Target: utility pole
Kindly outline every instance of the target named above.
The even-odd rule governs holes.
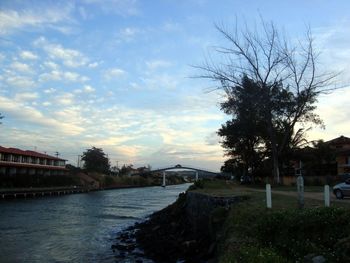
[[[77,163],[77,167],[80,168],[82,167],[80,167],[81,165],[81,155],[78,155]]]
[[[57,158],[59,158],[57,157],[61,154],[60,153],[56,151],[55,154]]]

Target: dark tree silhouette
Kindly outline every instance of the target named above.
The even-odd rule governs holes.
[[[243,176],[248,173],[248,169],[252,174],[258,167],[265,155],[266,149],[264,141],[264,137],[266,137],[266,130],[264,120],[259,106],[260,94],[259,86],[247,77],[246,76],[242,78],[242,84],[229,91],[227,100],[221,104],[221,109],[226,113],[232,115],[232,119],[223,124],[218,133],[223,139],[221,143],[226,152],[226,155],[231,157],[230,161],[224,164],[229,167],[233,165],[239,166]]]
[[[217,29],[227,41],[228,46],[216,48],[217,54],[223,58],[219,63],[209,59],[201,66],[197,66],[205,73],[198,77],[212,79],[218,83],[217,89],[223,90],[229,95],[232,89],[242,86],[241,77],[246,76],[258,84],[262,101],[260,105],[266,124],[273,168],[273,173],[276,183],[280,183],[279,158],[294,131],[296,123],[307,122],[323,124],[314,111],[318,95],[323,92],[330,91],[329,86],[336,75],[328,72],[318,72],[318,54],[314,49],[313,40],[310,30],[307,31],[306,39],[291,45],[287,39],[281,35],[273,24],[261,21],[260,25],[255,27],[253,31],[246,26],[239,32],[238,25],[232,33],[223,26],[216,26]],[[287,97],[284,97],[285,101],[275,101],[274,93],[282,83],[285,88]],[[283,137],[278,141],[278,132]],[[280,104],[282,109],[277,109]]]
[[[102,173],[108,173],[110,169],[110,165],[109,160],[106,156],[106,155],[101,148],[92,147],[91,149],[88,149],[83,153],[82,158],[83,162],[84,160],[84,168],[89,171],[92,171]]]

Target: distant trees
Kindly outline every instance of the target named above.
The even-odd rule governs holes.
[[[132,164],[128,165],[126,165],[124,164],[121,168],[119,172],[120,175],[127,175],[134,169]]]
[[[203,66],[197,67],[205,72],[200,77],[215,80],[218,84],[217,88],[226,92],[227,100],[223,108],[225,112],[232,115],[232,121],[223,126],[219,132],[222,136],[226,136],[223,146],[230,147],[229,142],[225,140],[230,136],[234,137],[241,136],[231,132],[236,129],[237,121],[242,124],[241,120],[237,118],[237,107],[241,107],[240,100],[235,99],[239,88],[244,89],[247,81],[253,82],[256,90],[252,95],[250,101],[255,107],[247,107],[245,114],[254,116],[258,114],[258,123],[254,117],[247,127],[247,136],[251,131],[249,125],[254,126],[260,139],[256,141],[256,137],[249,136],[250,147],[244,146],[245,142],[237,139],[246,151],[259,145],[261,137],[265,148],[269,150],[269,155],[273,165],[273,173],[276,183],[280,183],[280,160],[287,145],[292,141],[296,133],[295,128],[297,123],[312,123],[318,125],[323,124],[315,111],[315,103],[319,94],[327,90],[335,75],[327,72],[318,73],[317,66],[318,53],[314,50],[313,39],[309,30],[306,35],[306,39],[291,45],[289,41],[279,33],[273,24],[261,21],[260,32],[244,27],[241,32],[237,28],[232,32],[221,26],[215,26],[229,44],[225,47],[220,47],[216,50],[218,55],[222,55],[222,61],[215,63],[211,60],[205,62]]]
[[[321,140],[312,142],[312,147],[307,147],[298,151],[297,152],[297,157],[302,161],[303,165],[301,168],[303,174],[308,175],[333,175],[337,173],[336,154],[336,150],[327,143]]]
[[[91,149],[88,149],[83,153],[82,158],[83,162],[84,160],[84,168],[89,171],[92,171],[102,173],[109,173],[110,167],[109,159],[108,158],[101,148],[92,147]]]

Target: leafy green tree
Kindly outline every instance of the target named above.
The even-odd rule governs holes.
[[[109,173],[110,167],[109,159],[108,158],[101,148],[92,147],[91,149],[88,149],[83,153],[82,158],[83,162],[84,160],[84,168],[89,171],[92,171],[102,173]]]

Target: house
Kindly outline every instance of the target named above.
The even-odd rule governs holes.
[[[337,166],[337,172],[338,176],[350,175],[350,138],[343,136],[341,136],[334,139],[324,142],[327,144],[333,149],[335,150]]]
[[[12,175],[43,175],[47,176],[54,175],[65,175],[68,171],[65,166],[66,160],[45,154],[34,151],[25,150],[21,150],[16,148],[7,148],[0,146],[0,176],[3,175],[11,176]]]

